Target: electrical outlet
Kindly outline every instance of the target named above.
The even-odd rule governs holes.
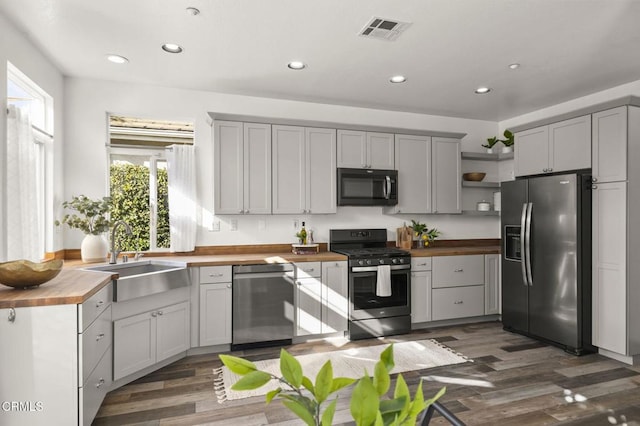
[[[294,230],[298,230],[299,228],[299,222],[296,218],[295,220],[294,218],[293,223]]]
[[[220,221],[218,220],[214,220],[213,222],[212,220],[209,230],[211,232],[220,232]]]
[[[238,227],[238,223],[237,219],[234,219],[230,221],[230,231],[237,231]]]

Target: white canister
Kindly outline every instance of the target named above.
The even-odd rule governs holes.
[[[490,211],[490,203],[484,200],[482,201],[477,203],[477,210],[480,211]]]
[[[493,193],[493,200],[494,210],[497,211],[501,211],[501,192],[498,191]]]

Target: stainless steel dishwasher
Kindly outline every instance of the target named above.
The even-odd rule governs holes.
[[[269,264],[267,265],[242,265],[233,267],[232,302],[232,349],[254,346],[267,346],[285,344],[290,344],[293,336],[294,326],[294,268],[292,264]]]

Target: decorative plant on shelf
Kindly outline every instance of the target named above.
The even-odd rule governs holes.
[[[65,214],[61,221],[56,220],[54,224],[58,225],[65,224],[71,228],[79,229],[86,234],[81,246],[81,254],[83,262],[100,262],[105,260],[107,249],[107,243],[102,234],[108,231],[111,225],[109,217],[111,206],[111,197],[105,197],[97,200],[93,200],[83,195],[72,197],[71,201],[66,201],[62,203],[63,208],[72,210],[78,213]]]
[[[383,425],[415,425],[419,415],[446,392],[445,386],[433,397],[425,402],[420,379],[413,401],[408,387],[401,374],[398,375],[392,399],[381,399],[390,389],[390,372],[394,366],[393,353],[393,345],[389,345],[381,354],[374,368],[374,376],[370,377],[367,371],[359,380],[343,377],[334,378],[332,365],[330,360],[325,363],[316,376],[315,383],[304,375],[300,363],[283,348],[280,354],[280,369],[282,377],[258,370],[255,364],[242,358],[226,355],[219,355],[223,364],[233,372],[243,377],[230,388],[237,391],[257,389],[272,380],[278,381],[281,386],[267,393],[266,398],[267,405],[275,398],[282,399],[283,404],[309,426],[328,426],[332,424],[337,402],[337,397],[323,407],[331,395],[355,382],[350,402],[350,412],[357,426]]]
[[[489,150],[492,149],[495,144],[499,142],[503,143],[503,144],[510,152],[511,148],[514,144],[514,135],[510,130],[505,130],[503,134],[505,139],[499,139],[495,136],[487,139],[487,144],[481,145]]]
[[[418,247],[421,248],[427,246],[437,238],[441,234],[436,228],[428,229],[427,225],[423,223],[418,222],[412,219],[412,223],[411,227],[415,235],[418,239]]]

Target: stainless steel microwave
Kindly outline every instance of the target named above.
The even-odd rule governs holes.
[[[397,195],[398,174],[397,170],[357,169],[347,168],[338,168],[337,183],[338,181],[337,196],[337,204],[340,206],[380,206],[397,205]]]

